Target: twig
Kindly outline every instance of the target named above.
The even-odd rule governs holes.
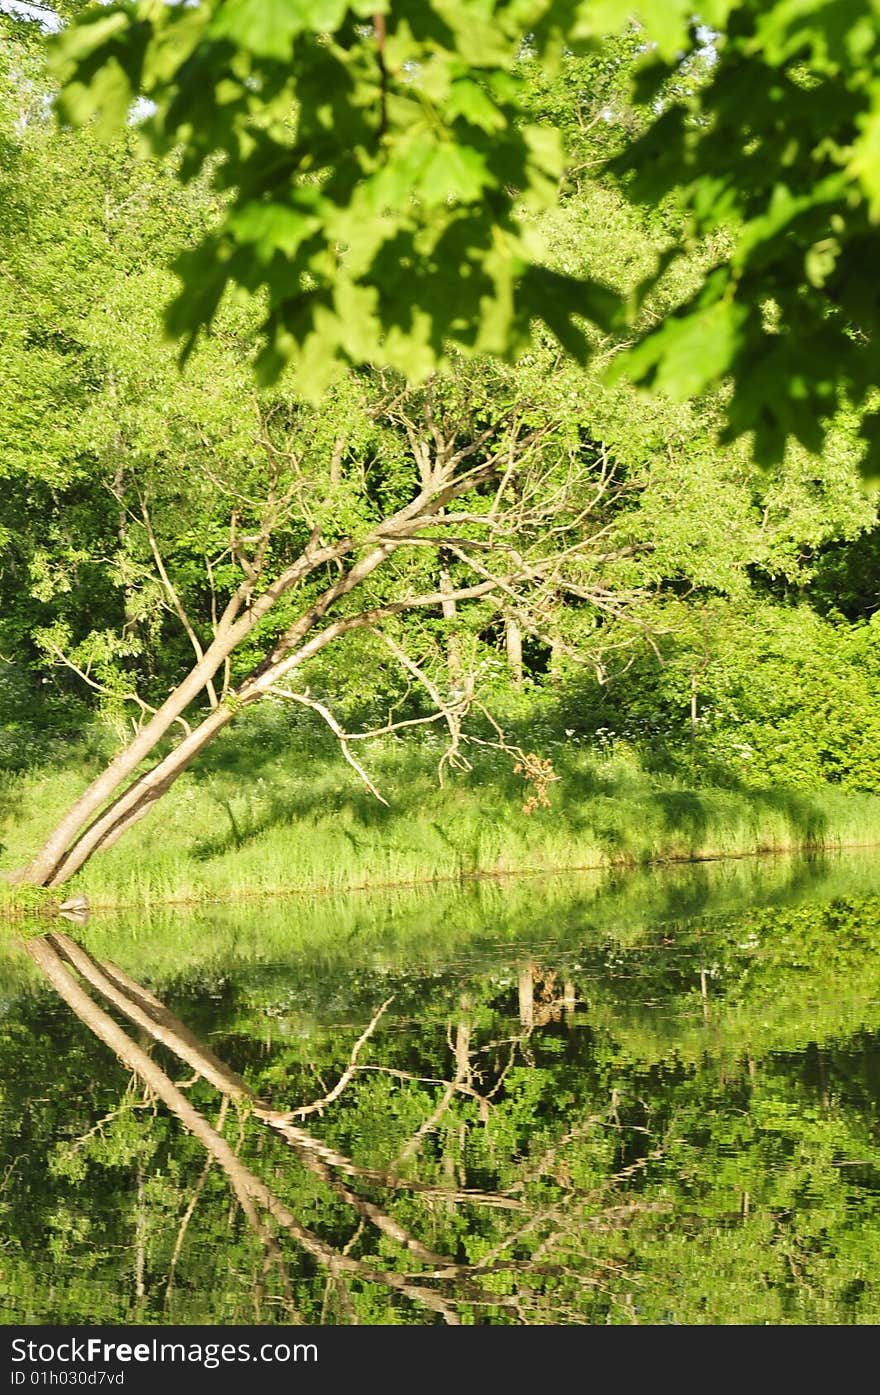
[[[334,1087],[319,1100],[287,1112],[285,1116],[278,1116],[288,1119],[302,1119],[315,1112],[322,1113],[325,1108],[340,1096],[355,1074],[358,1064],[358,1058],[360,1051],[374,1031],[381,1018],[393,1000],[393,995],[384,1001],[374,1014],[371,1020],[353,1046],[348,1064]]]
[[[307,691],[299,692],[274,684],[266,688],[266,693],[304,706],[318,713],[337,737],[344,757],[358,775],[369,792],[386,807],[391,807],[375,786],[361,765],[353,755],[348,746],[349,736],[337,721],[326,705],[311,697]]]

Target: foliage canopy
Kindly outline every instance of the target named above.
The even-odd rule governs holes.
[[[341,363],[392,364],[418,380],[442,364],[449,345],[509,356],[522,349],[536,320],[546,323],[570,353],[583,360],[600,333],[628,332],[630,342],[615,371],[683,398],[731,376],[727,434],[753,433],[759,459],[778,461],[791,437],[816,451],[830,419],[844,406],[860,413],[867,470],[877,469],[876,350],[878,303],[874,277],[880,195],[880,44],[873,5],[854,0],[839,4],[706,0],[696,20],[683,0],[647,0],[635,9],[619,0],[354,0],[203,0],[187,6],[141,0],[86,9],[56,40],[63,120],[119,128],[138,96],[152,104],[140,130],[152,151],[178,150],[184,180],[209,167],[224,196],[223,215],[177,264],[184,288],[169,310],[168,328],[187,345],[209,324],[228,285],[258,293],[265,339],[258,370],[269,380],[294,359],[303,388],[317,395]],[[530,65],[552,73],[566,53],[610,53],[635,31],[640,41],[632,97],[642,107],[641,132],[611,167],[635,201],[673,200],[687,216],[670,220],[666,250],[635,296],[627,298],[595,279],[554,268],[535,216],[565,200],[564,121],[536,120],[530,106]],[[710,251],[695,290],[658,323],[638,318],[640,301],[675,260],[708,243]]]

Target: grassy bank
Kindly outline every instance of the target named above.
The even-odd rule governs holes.
[[[550,805],[523,812],[534,787],[516,773],[509,755],[481,751],[472,771],[455,773],[441,789],[436,776],[440,745],[385,742],[360,753],[388,804],[368,794],[335,748],[320,740],[290,740],[285,728],[262,721],[219,741],[197,768],[185,774],[149,817],[86,866],[68,888],[88,895],[94,906],[137,906],[241,899],[274,893],[315,892],[460,880],[480,876],[723,857],[880,843],[880,796],[823,789],[715,788],[646,772],[629,752],[598,755],[590,747],[561,739],[542,742],[541,753],[552,760],[556,778],[547,788]],[[6,777],[0,799],[0,836],[3,870],[21,865],[107,757],[99,742]]]
[[[381,890],[268,898],[257,906],[245,902],[203,903],[187,907],[123,908],[91,916],[75,937],[100,959],[117,958],[133,973],[161,984],[190,976],[245,977],[263,974],[266,965],[297,962],[297,977],[315,970],[335,977],[358,966],[400,971],[413,964],[427,973],[445,964],[495,962],[500,947],[538,956],[551,943],[556,951],[579,949],[584,940],[610,936],[628,949],[642,943],[646,933],[690,920],[704,924],[752,909],[781,910],[807,902],[827,904],[850,897],[880,897],[880,856],[876,849],[668,864],[636,869],[611,868],[529,878],[483,878],[459,884],[423,885]],[[20,938],[21,927],[14,924],[0,946]],[[46,927],[35,917],[25,929]],[[4,975],[9,962],[0,957]]]

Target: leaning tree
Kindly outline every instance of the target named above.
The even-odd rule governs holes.
[[[490,364],[459,379],[433,380],[417,390],[388,375],[358,375],[333,390],[319,409],[282,394],[252,397],[252,430],[230,448],[222,416],[212,416],[213,439],[199,418],[182,421],[174,454],[147,462],[136,459],[106,482],[126,519],[124,576],[130,604],[142,615],[137,593],[144,590],[189,639],[190,658],[163,701],[150,703],[135,671],[120,666],[111,685],[100,667],[109,647],[103,630],[72,647],[62,624],[40,634],[46,653],[137,713],[131,738],[65,815],[18,879],[34,884],[59,885],[146,814],[200,752],[244,710],[269,697],[311,707],[332,727],[348,760],[373,789],[352,749],[353,741],[328,703],[311,692],[310,675],[320,655],[358,633],[365,635],[425,690],[430,711],[398,723],[442,720],[450,733],[448,760],[462,759],[463,721],[480,700],[481,656],[475,637],[496,619],[532,633],[550,647],[566,648],[560,617],[566,598],[591,612],[601,648],[601,618],[638,620],[638,589],[627,583],[628,542],[613,506],[626,487],[606,449],[583,437],[578,411],[564,410],[565,389],[526,391],[521,372],[513,385]],[[461,638],[427,661],[410,616],[442,615]]]

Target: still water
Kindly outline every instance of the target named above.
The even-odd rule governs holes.
[[[0,1315],[2,1323],[787,1324],[878,1323],[880,1318],[880,855],[863,853],[804,860],[757,860],[562,880],[527,879],[446,889],[124,919],[96,918],[46,949],[142,1056],[125,1058],[63,1000],[21,948],[0,940]]]

